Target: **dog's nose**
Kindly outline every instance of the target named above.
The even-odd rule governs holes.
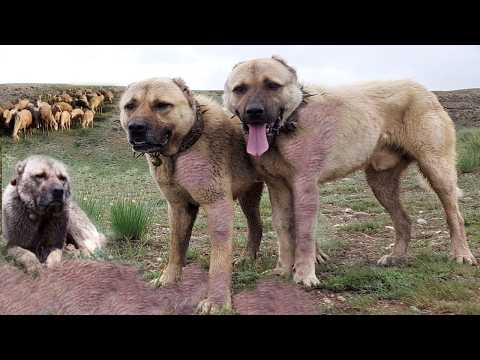
[[[134,121],[131,121],[128,126],[128,128],[131,134],[134,135],[141,135],[145,133],[146,133],[147,128],[147,124],[144,121],[138,120]]]
[[[246,109],[246,113],[251,117],[258,117],[264,114],[264,107],[258,104],[254,104],[256,105],[249,105]]]
[[[63,188],[61,188],[57,187],[52,190],[52,195],[55,201],[56,200],[62,200],[63,198],[64,192]]]

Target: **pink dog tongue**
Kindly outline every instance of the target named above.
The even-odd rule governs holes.
[[[266,124],[262,125],[249,125],[249,134],[247,144],[247,152],[254,156],[260,156],[267,151],[269,146],[268,144],[266,132]]]

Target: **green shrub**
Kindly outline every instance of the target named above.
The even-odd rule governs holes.
[[[480,129],[463,129],[458,132],[457,150],[458,154],[458,159],[457,164],[458,168],[461,172],[466,173],[472,172],[480,168]]]
[[[150,213],[144,205],[140,203],[135,203],[131,201],[121,200],[115,202],[111,207],[111,223],[112,229],[117,239],[136,240],[141,240],[147,230],[150,223]]]

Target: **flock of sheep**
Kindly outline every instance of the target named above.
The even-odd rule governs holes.
[[[42,101],[41,95],[34,105],[28,98],[22,98],[15,104],[10,102],[0,105],[0,121],[9,129],[13,128],[11,136],[13,142],[18,142],[19,138],[19,133],[23,131],[25,136],[28,130],[35,128],[45,131],[69,130],[74,124],[79,124],[82,128],[93,127],[93,123],[94,117],[97,112],[101,112],[104,102],[113,103],[114,96],[112,91],[108,90],[91,91],[90,89],[80,90],[69,89],[58,95],[47,94],[47,101]]]

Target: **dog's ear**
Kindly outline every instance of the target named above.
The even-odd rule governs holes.
[[[173,78],[172,81],[181,89],[188,101],[190,106],[193,107],[193,106],[195,102],[193,95],[193,94],[189,88],[186,84],[186,82],[181,78]]]
[[[24,160],[19,162],[18,162],[15,167],[15,173],[14,177],[11,181],[10,183],[12,186],[16,186],[23,173],[25,169],[26,161]]]
[[[240,62],[234,65],[232,69],[233,70],[237,67],[245,62],[246,61],[241,61],[243,62]]]
[[[277,55],[272,55],[272,57],[271,58],[276,61],[277,61],[283,65],[296,77],[297,75],[296,71],[294,68],[287,64],[287,63],[284,59]]]

